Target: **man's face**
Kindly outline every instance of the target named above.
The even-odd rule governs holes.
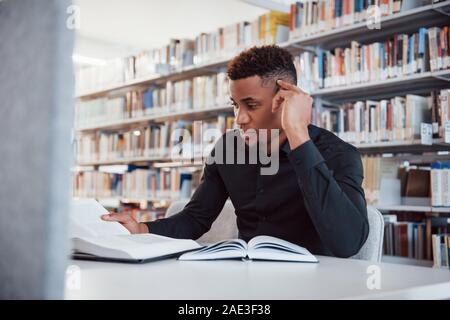
[[[234,107],[236,122],[240,130],[246,144],[251,145],[257,144],[257,140],[254,135],[249,133],[254,130],[258,133],[260,129],[268,129],[267,141],[270,143],[270,129],[279,129],[281,133],[281,110],[274,113],[272,111],[272,101],[276,93],[276,86],[275,81],[263,85],[262,79],[258,76],[255,76],[237,80],[230,80],[230,97]]]

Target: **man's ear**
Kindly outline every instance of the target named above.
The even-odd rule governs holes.
[[[280,105],[282,102],[282,100],[278,102],[275,102],[273,99],[272,112],[272,116],[277,125],[281,126],[281,121],[282,109],[280,106]],[[274,106],[275,103],[278,103],[278,106]]]
[[[282,89],[280,88],[277,93],[276,93],[272,99],[272,103],[271,110],[273,113],[277,112],[281,109],[280,107],[284,100],[284,99],[279,93],[279,91]]]

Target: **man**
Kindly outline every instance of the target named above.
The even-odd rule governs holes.
[[[278,237],[305,247],[315,254],[349,257],[356,254],[365,242],[369,231],[364,191],[361,186],[363,179],[363,171],[361,159],[357,149],[346,143],[330,132],[310,124],[313,99],[296,86],[297,77],[292,55],[287,51],[275,45],[250,48],[237,56],[229,63],[227,72],[230,82],[230,97],[235,110],[236,123],[239,127],[248,152],[254,144],[246,133],[256,129],[258,133],[261,129],[280,130],[278,141],[271,141],[271,134],[258,136],[265,138],[268,150],[276,143],[279,157],[278,171],[271,175],[261,175],[262,164],[226,164],[207,162],[200,185],[185,208],[179,213],[169,218],[147,223],[137,223],[127,214],[114,214],[103,216],[104,220],[121,222],[131,233],[153,233],[172,237],[197,239],[208,231],[222,209],[227,198],[231,199],[236,211],[239,237],[247,241],[258,235],[268,235]],[[228,133],[222,139],[226,140],[232,134]],[[217,144],[211,155],[218,152]]]

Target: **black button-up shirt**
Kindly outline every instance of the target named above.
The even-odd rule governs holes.
[[[310,125],[309,130],[310,140],[291,151],[288,141],[281,145],[279,152],[279,171],[273,175],[261,175],[262,164],[206,164],[201,182],[190,201],[181,212],[169,218],[147,223],[151,233],[178,238],[197,239],[208,231],[229,197],[235,207],[239,237],[246,241],[258,235],[267,235],[277,237],[297,244],[316,254],[349,257],[357,253],[366,240],[369,231],[365,197],[362,187],[363,169],[360,154],[356,148],[345,142],[329,131]]]

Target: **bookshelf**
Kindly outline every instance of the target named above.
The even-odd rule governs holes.
[[[405,152],[420,152],[439,151],[446,150],[450,151],[450,144],[443,143],[441,139],[438,139],[436,143],[430,146],[421,144],[420,140],[407,141],[384,142],[369,144],[354,144],[360,151],[361,153],[368,154],[404,153]],[[110,160],[102,160],[94,161],[78,162],[78,166],[82,167],[87,166],[116,165],[114,164],[127,164],[146,163],[150,162],[155,163],[161,162],[169,164],[177,160],[176,165],[180,164],[186,166],[199,166],[203,165],[202,159],[198,157],[196,158],[185,158],[173,159],[169,157],[130,157],[128,158],[121,158]],[[445,160],[449,156],[443,156],[442,159]]]
[[[121,165],[128,164],[151,163],[167,163],[166,167],[171,165],[174,166],[203,166],[202,158],[187,158],[173,159],[169,157],[129,157],[131,158],[126,158],[111,160],[96,161],[84,162],[80,162],[77,164],[81,167],[88,166],[100,166],[115,165],[119,164]]]
[[[365,21],[308,36],[301,38],[295,38],[280,45],[286,48],[298,49],[307,48],[314,50],[315,45],[324,49],[328,49],[348,44],[352,41],[370,42],[382,39],[394,33],[409,33],[415,31],[418,25],[425,27],[448,22],[448,15],[450,12],[450,1],[443,2],[430,4],[402,12],[395,13],[388,16],[382,16],[380,19],[381,29],[368,29]]]
[[[229,106],[217,106],[213,107],[194,110],[189,110],[174,112],[162,112],[158,114],[126,119],[82,126],[76,128],[75,130],[81,132],[86,132],[98,130],[109,130],[129,128],[142,124],[146,124],[150,122],[163,122],[165,121],[182,119],[189,120],[193,120],[204,119],[222,113],[232,112],[232,108]]]
[[[414,212],[420,212],[424,213],[428,212],[445,213],[450,213],[450,208],[442,208],[427,206],[422,206],[402,205],[376,205],[375,207],[380,211],[384,212],[387,211],[393,211]]]
[[[408,212],[431,213],[429,212],[438,213],[450,213],[450,208],[439,208],[428,206],[397,205],[375,205],[375,208],[382,212],[389,212],[393,211],[398,212]],[[102,203],[108,206],[112,207],[116,207],[120,206],[120,203],[138,203],[156,201],[164,201],[169,202],[172,200],[170,197],[164,198],[135,198],[135,199],[123,197],[99,197],[98,200]]]
[[[443,139],[433,139],[432,145],[425,145],[421,143],[421,140],[415,139],[416,140],[404,141],[391,141],[368,143],[358,143],[352,144],[356,147],[363,153],[368,154],[391,153],[414,152],[446,151],[450,150],[450,144],[445,143]]]
[[[169,202],[173,199],[169,198],[147,198],[135,199],[120,197],[100,197],[96,199],[100,202],[100,203],[106,207],[116,208],[120,207],[121,204],[137,204],[150,202],[155,201],[165,202]]]
[[[365,21],[360,22],[317,33],[300,36],[292,32],[289,40],[277,43],[297,56],[305,51],[315,55],[324,50],[349,47],[353,41],[368,44],[384,40],[396,34],[409,34],[418,32],[418,28],[448,25],[450,10],[450,0],[431,4],[381,17],[381,29],[368,29]],[[338,86],[315,89],[310,92],[315,101],[315,108],[321,112],[326,104],[330,106],[362,100],[374,100],[389,99],[399,96],[428,94],[432,91],[450,88],[450,68],[446,69],[401,75],[380,80],[362,82]],[[100,98],[113,98],[121,96],[133,90],[144,90],[150,87],[164,88],[167,83],[188,80],[198,77],[214,75],[222,72],[232,57],[245,47],[240,47],[225,51],[202,63],[182,67],[166,74],[153,74],[110,85],[77,92],[75,98],[79,103]],[[75,130],[77,135],[128,131],[146,126],[159,125],[172,121],[193,121],[211,119],[220,115],[231,115],[232,109],[224,103],[219,103],[200,108],[194,104],[188,108],[176,108],[169,104],[150,114],[121,118],[108,121],[96,121],[76,125]],[[424,145],[418,137],[405,140],[352,143],[363,155],[382,156],[388,154],[392,157],[420,165],[426,165],[436,161],[450,161],[450,143],[442,138],[433,137],[431,145]],[[100,160],[78,161],[75,173],[85,170],[96,171],[102,166],[119,165],[134,165],[158,170],[176,168],[188,168],[199,171],[203,165],[203,159],[199,157],[173,159],[164,154],[160,156],[125,156]],[[384,213],[398,212],[422,214],[443,215],[450,214],[450,207],[435,207],[428,205],[374,205]],[[112,207],[119,207],[125,204],[136,204],[145,208],[148,203],[157,202],[168,204],[174,197],[137,197],[111,196],[113,197],[98,197],[102,204]],[[415,260],[399,258],[400,263],[407,263]],[[393,261],[398,257],[387,257]],[[425,265],[430,264],[427,259]]]
[[[428,72],[420,74],[415,74],[401,77],[369,82],[337,87],[322,89],[312,92],[312,96],[332,101],[338,103],[342,101],[357,100],[362,98],[367,99],[376,99],[394,96],[397,92],[402,92],[402,94],[417,93],[425,93],[431,90],[436,89],[444,88],[450,85],[450,70],[444,70],[437,72]]]
[[[336,103],[343,101],[356,100],[363,98],[372,99],[377,99],[392,96],[399,92],[404,94],[411,93],[422,93],[439,88],[444,88],[450,85],[450,70],[443,70],[439,72],[429,72],[422,74],[417,74],[403,77],[339,87],[326,89],[321,89],[311,93],[311,96],[327,100],[331,100]],[[195,120],[196,119],[203,119],[208,116],[214,115],[225,112],[232,112],[231,106],[219,106],[221,105],[197,110],[189,110],[167,113],[163,112],[160,114],[101,123],[77,127],[74,129],[77,131],[88,131],[123,128],[144,123],[152,122],[159,122],[168,120],[185,119]]]
[[[119,84],[114,85],[106,88],[96,89],[89,91],[76,94],[74,98],[83,100],[86,99],[90,99],[105,95],[118,94],[122,93],[134,88],[138,88],[154,84],[159,84],[171,81],[178,81],[194,77],[217,73],[218,68],[223,67],[229,62],[233,55],[228,55],[230,56],[206,63],[185,67],[178,71],[165,75],[155,75],[144,78],[136,79]],[[236,50],[237,53],[240,50]]]
[[[435,25],[439,25],[448,21],[448,16],[450,12],[450,0],[442,2],[430,4],[425,6],[409,10],[405,12],[396,13],[386,17],[381,17],[380,22],[383,27],[379,30],[368,30],[365,22],[361,22],[350,26],[342,27],[333,30],[302,38],[289,40],[283,43],[279,43],[280,46],[293,51],[300,51],[304,49],[315,51],[317,45],[324,49],[347,45],[352,41],[372,41],[386,37],[395,33],[408,33],[416,30],[418,25],[425,27]],[[207,63],[189,66],[182,68],[178,71],[165,75],[155,75],[140,79],[135,79],[121,84],[117,84],[106,88],[96,89],[89,91],[76,93],[75,99],[91,99],[96,97],[114,93],[115,94],[155,83],[160,84],[169,81],[177,81],[192,78],[192,77],[216,73],[218,68],[226,66],[226,65],[234,55],[234,53]],[[239,52],[241,48],[234,51]]]

